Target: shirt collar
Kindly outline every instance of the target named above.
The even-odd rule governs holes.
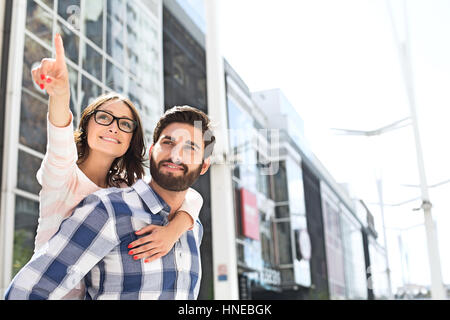
[[[138,194],[153,214],[157,214],[164,210],[168,215],[170,212],[170,207],[155,190],[152,189],[150,185],[140,178],[132,187]]]

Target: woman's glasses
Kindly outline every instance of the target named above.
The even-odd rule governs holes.
[[[123,131],[127,133],[132,133],[137,127],[137,122],[128,118],[119,118],[106,111],[100,110],[95,110],[94,113],[94,118],[95,122],[99,124],[104,126],[108,126],[115,120],[117,121],[118,127],[121,131]]]

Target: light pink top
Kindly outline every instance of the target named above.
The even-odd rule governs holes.
[[[36,177],[42,188],[39,194],[40,202],[40,208],[37,232],[35,240],[35,252],[39,250],[58,230],[62,221],[66,218],[71,215],[76,206],[88,195],[101,189],[84,174],[79,168],[76,163],[78,159],[77,150],[74,138],[74,134],[72,122],[66,127],[56,127],[49,120],[47,114],[47,148],[46,153]],[[179,210],[187,212],[194,220],[198,219],[199,213],[203,203],[203,199],[199,193],[193,189],[189,188],[185,200]],[[68,299],[82,299],[84,292],[83,284],[80,284],[79,288],[64,298]],[[120,187],[128,187],[125,183]]]

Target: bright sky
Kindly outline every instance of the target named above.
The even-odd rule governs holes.
[[[409,106],[386,0],[226,0],[221,2],[221,41],[224,56],[253,92],[279,87],[304,120],[306,136],[314,152],[338,182],[349,182],[354,195],[370,203],[378,202],[375,179],[382,176],[385,204],[397,204],[420,196],[420,189],[403,185],[419,185],[416,157],[412,127],[410,126],[372,138],[333,135],[331,128],[370,130],[382,127],[409,116]],[[450,133],[448,122],[450,115],[450,0],[407,0],[409,29],[414,80],[415,96],[428,182],[430,186],[450,179],[450,153],[446,143]],[[400,206],[385,206],[389,256],[392,272],[393,289],[402,284],[403,277],[409,278],[411,283],[429,284],[429,276],[424,227],[415,227],[423,222],[423,212],[411,210],[420,206],[420,200]],[[430,189],[430,197],[433,204],[433,216],[437,222],[444,282],[450,285],[450,255],[446,247],[450,240],[448,230],[450,226],[450,205],[449,201],[450,183]],[[403,0],[390,0],[399,39],[405,39]],[[403,259],[403,275],[398,243],[399,232],[392,228],[410,228],[401,233],[409,268]],[[381,243],[383,243],[379,206],[371,204],[370,209],[374,213]]]

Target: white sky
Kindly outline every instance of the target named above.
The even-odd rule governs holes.
[[[420,196],[420,189],[401,185],[419,185],[413,135],[411,126],[373,138],[333,135],[330,128],[373,130],[409,116],[409,105],[385,0],[221,0],[221,42],[224,56],[252,91],[280,88],[304,120],[306,136],[314,152],[338,182],[349,182],[354,195],[370,203],[378,202],[375,177],[383,176],[384,203],[395,204]],[[448,125],[450,100],[450,0],[407,0],[416,104],[429,186],[450,179],[450,153],[446,143],[450,133]],[[446,248],[450,238],[447,231],[450,225],[449,183],[430,190],[434,218],[437,222],[444,282],[450,285],[450,255]],[[402,232],[404,246],[408,256],[410,282],[427,285],[429,279],[424,227],[416,227]],[[401,206],[385,208],[386,224],[388,228],[407,228],[424,222],[422,211],[411,211],[420,205],[420,200]],[[402,283],[401,262],[398,247],[398,232],[388,229],[388,245],[394,289]],[[390,0],[400,39],[404,38],[403,0]],[[376,217],[376,225],[382,237],[379,207],[371,204],[370,208]]]

